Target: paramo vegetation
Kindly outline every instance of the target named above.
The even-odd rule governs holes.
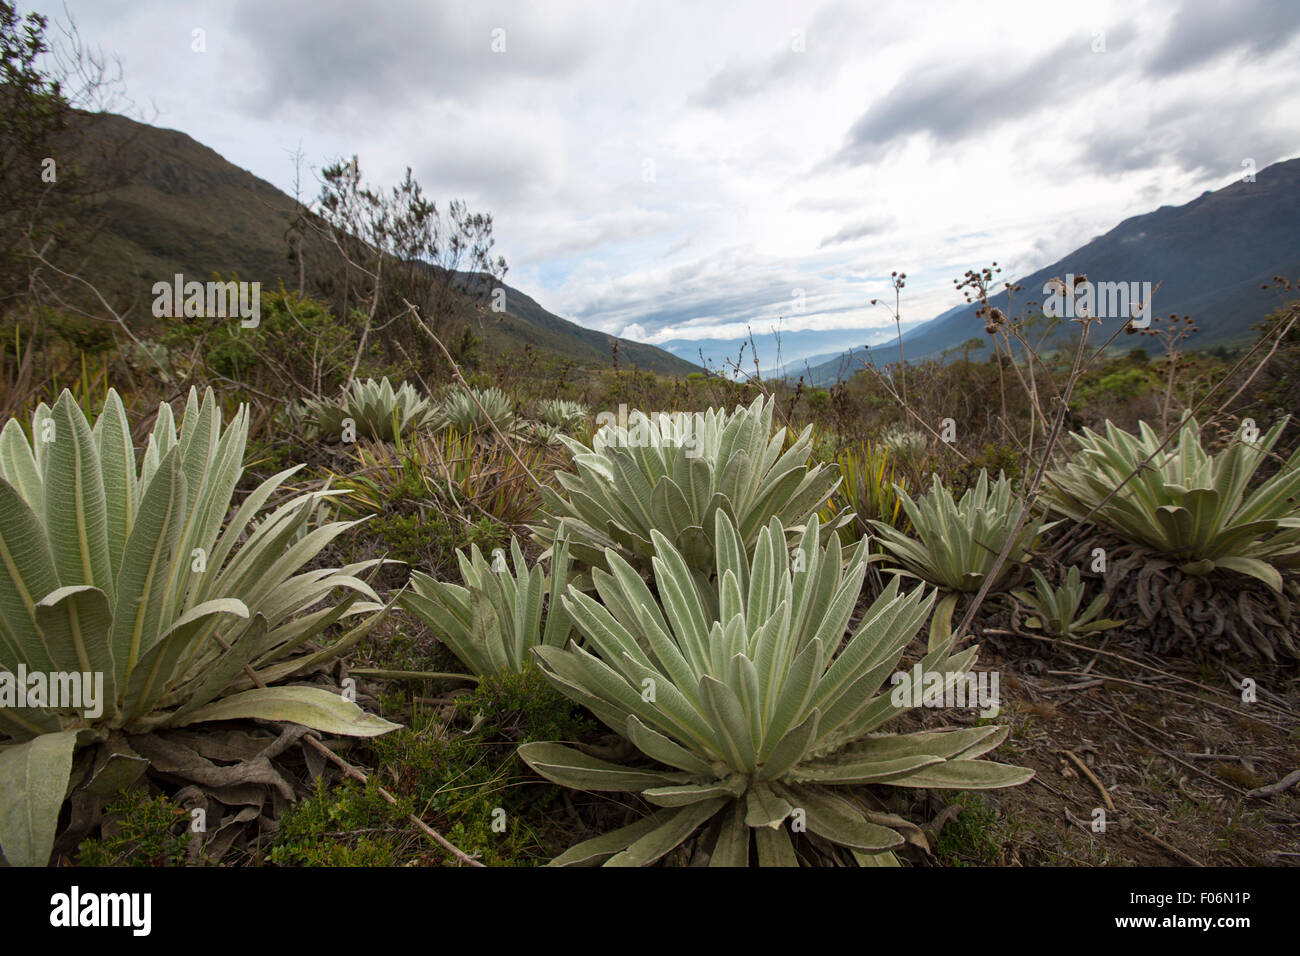
[[[213,315],[131,319],[52,268],[39,228],[3,248],[0,297],[0,850],[8,864],[896,866],[1149,860],[1148,818],[1103,840],[1061,819],[1060,787],[1095,803],[1099,774],[1178,813],[1181,770],[1153,769],[1160,759],[1191,763],[1160,710],[1187,699],[1261,741],[1258,753],[1285,753],[1300,642],[1300,291],[1277,279],[1281,308],[1257,325],[1254,340],[1210,353],[1190,351],[1177,315],[1136,328],[1006,307],[992,267],[971,270],[958,283],[983,309],[975,343],[942,361],[864,367],[825,390],[742,366],[675,376],[645,370],[619,353],[580,363],[545,342],[507,349],[489,297],[506,264],[492,253],[492,217],[427,200],[411,176],[388,193],[363,185],[356,162],[327,167],[319,200],[300,209],[288,245],[297,287],[264,282],[256,327]],[[31,150],[52,149],[71,123],[62,94],[18,54],[10,94],[37,105]],[[1251,766],[1194,765],[1233,801],[1230,820],[1255,812],[1251,794],[1289,768],[1271,757]],[[1128,729],[1106,765],[1082,776],[1058,755],[1098,736],[1087,720]],[[1235,739],[1200,711],[1176,716],[1200,747]],[[1179,853],[1241,863],[1217,829]],[[60,228],[101,212],[69,189]],[[1241,710],[1247,679],[1262,690],[1256,711]]]

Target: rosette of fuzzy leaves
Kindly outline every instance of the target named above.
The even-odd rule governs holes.
[[[245,405],[224,430],[214,394],[191,391],[179,431],[170,406],[162,403],[138,467],[124,406],[112,390],[93,429],[67,389],[52,408],[41,404],[33,416],[30,438],[13,418],[0,433],[0,675],[60,674],[59,681],[103,681],[97,708],[71,707],[51,694],[20,706],[0,687],[0,849],[12,865],[43,865],[48,858],[76,750],[118,736],[221,720],[252,719],[293,722],[330,733],[370,736],[396,729],[335,692],[320,688],[273,685],[336,657],[365,634],[384,608],[361,576],[376,562],[306,570],[349,522],[308,527],[325,493],[298,495],[256,521],[269,499],[296,469],[283,470],[251,491],[228,521],[233,492],[239,480],[249,424]],[[362,621],[321,648],[311,643],[335,623],[360,616]],[[109,776],[124,786],[123,766],[144,770],[139,758],[117,762]],[[346,596],[331,605],[326,600],[340,589]]]
[[[419,571],[412,574],[409,589],[398,599],[403,608],[423,621],[471,672],[480,677],[506,672],[517,673],[532,662],[531,649],[537,645],[563,647],[572,632],[571,620],[560,599],[568,580],[569,560],[563,538],[553,548],[549,579],[539,564],[529,568],[517,540],[511,539],[513,572],[500,551],[489,561],[475,544],[468,555],[457,550],[463,585],[439,581]],[[549,595],[544,615],[543,597]]]
[[[1189,417],[1181,426],[1177,442],[1163,449],[1160,436],[1144,421],[1136,436],[1107,421],[1105,437],[1088,429],[1072,436],[1080,447],[1074,459],[1062,469],[1049,473],[1046,498],[1057,511],[1077,521],[1087,520],[1133,544],[1140,545],[1177,562],[1185,574],[1203,574],[1218,569],[1254,576],[1280,594],[1283,585],[1280,569],[1300,565],[1300,449],[1276,473],[1249,492],[1253,477],[1281,437],[1288,420],[1280,421],[1254,442],[1240,436],[1215,456],[1207,453],[1201,443],[1197,422]]]
[[[977,592],[1009,539],[1022,506],[1004,475],[990,486],[987,471],[982,469],[975,484],[958,501],[935,474],[930,492],[915,501],[900,487],[898,493],[913,530],[910,536],[879,520],[871,520],[883,552],[872,557],[896,573],[916,577],[951,591]],[[1042,532],[1052,526],[1032,515],[1023,525],[993,587],[1002,585],[1010,571],[1026,556]]]
[[[625,424],[607,423],[597,431],[590,446],[563,435],[559,437],[573,455],[576,473],[558,473],[559,490],[542,488],[546,524],[533,529],[540,540],[549,545],[562,522],[567,531],[574,560],[593,567],[606,567],[605,549],[611,549],[645,571],[655,550],[651,533],[658,530],[683,554],[689,566],[707,575],[714,564],[713,530],[717,513],[728,515],[747,553],[752,553],[757,537],[770,518],[778,518],[792,541],[829,498],[839,482],[834,466],[810,463],[812,425],[787,445],[785,428],[772,432],[773,403],[760,396],[748,407],[738,407],[732,414],[714,408],[706,412],[647,415],[634,410]],[[827,533],[849,521],[845,510],[821,527]]]
[[[1098,617],[1109,602],[1107,594],[1100,594],[1080,613],[1086,590],[1077,567],[1071,567],[1064,583],[1059,587],[1053,587],[1042,573],[1036,569],[1032,570],[1035,586],[1034,592],[1023,589],[1012,590],[1011,594],[1017,601],[1034,611],[1037,616],[1028,618],[1025,625],[1058,637],[1081,637],[1123,625],[1125,621]]]
[[[498,388],[470,389],[463,386],[455,386],[446,393],[440,412],[439,428],[448,428],[462,435],[482,432],[490,435],[495,433],[493,427],[504,435],[510,436],[516,428],[516,419],[513,400]]]
[[[547,399],[537,403],[537,416],[539,421],[560,431],[570,433],[587,422],[591,412],[587,406],[577,402],[561,399]]]
[[[627,561],[610,551],[609,570],[592,573],[600,603],[571,586],[564,601],[588,647],[540,647],[534,651],[548,680],[636,747],[653,765],[620,766],[559,743],[525,743],[518,752],[533,769],[555,783],[582,790],[635,792],[661,809],[631,825],[582,843],[552,861],[553,865],[648,865],[699,833],[695,851],[708,854],[710,865],[795,865],[798,861],[793,821],[863,865],[891,864],[904,838],[887,817],[860,803],[851,788],[864,784],[962,789],[1001,787],[1025,782],[1031,771],[976,759],[1001,743],[1008,730],[992,725],[953,731],[889,734],[881,729],[908,707],[915,672],[896,673],[904,648],[924,623],[935,602],[922,587],[900,594],[896,578],[850,629],[866,566],[866,545],[857,546],[846,566],[837,534],[822,548],[814,516],[789,553],[785,529],[775,517],[759,534],[752,563],[731,517],[718,511],[715,522],[717,588],[701,587],[683,555],[666,536],[654,530],[653,578],[663,605]],[[958,676],[974,665],[975,647],[952,655],[953,639],[944,627],[934,627],[920,673]]]
[[[353,380],[345,390],[339,402],[331,403],[309,400],[304,403],[314,415],[322,435],[337,439],[344,433],[347,420],[351,420],[355,427],[355,437],[386,441],[392,441],[429,424],[437,414],[437,407],[429,398],[420,395],[413,386],[404,382],[395,391],[388,377],[378,380]]]

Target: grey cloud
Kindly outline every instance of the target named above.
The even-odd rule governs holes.
[[[804,70],[808,62],[808,55],[787,50],[757,64],[729,64],[713,76],[702,91],[691,98],[691,104],[712,109],[724,108],[736,100],[752,97],[772,85]]]
[[[496,202],[508,206],[548,193],[553,185],[553,172],[544,164],[525,152],[511,152],[503,150],[485,150],[480,144],[462,143],[421,144],[415,148],[411,163],[416,179],[427,187],[435,187],[440,193],[449,191],[458,195],[490,197]]]
[[[844,4],[834,4],[818,11],[804,31],[805,51],[797,53],[792,47],[793,33],[789,38],[785,49],[763,59],[755,61],[729,63],[712,76],[703,89],[690,98],[690,103],[709,109],[721,109],[737,101],[758,95],[776,84],[798,77],[820,77],[833,72],[844,57],[852,53],[852,34],[859,24],[858,14]]]
[[[1293,0],[1235,0],[1231,3],[1190,2],[1178,8],[1168,32],[1153,59],[1146,65],[1145,72],[1148,76],[1165,77],[1179,74],[1201,65],[1229,51],[1244,50],[1247,56],[1263,56],[1283,48],[1300,29],[1300,6]]]
[[[852,126],[837,159],[856,165],[877,160],[896,142],[916,133],[927,133],[938,143],[952,144],[998,125],[1024,119],[1027,115],[1052,104],[1067,104],[1071,93],[1095,81],[1098,56],[1111,56],[1128,44],[1124,35],[1107,37],[1107,53],[1092,53],[1090,35],[1081,33],[1040,55],[1021,70],[1010,69],[994,55],[980,55],[978,62],[954,67],[940,66],[905,77],[865,111]]]
[[[846,226],[821,241],[819,248],[847,243],[858,239],[881,234],[892,226],[891,220],[884,222],[866,222]]]
[[[490,1],[458,7],[407,0],[358,6],[351,0],[316,0],[309,11],[287,0],[244,0],[234,18],[262,71],[249,106],[263,112],[291,104],[335,110],[344,104],[359,109],[454,96],[464,102],[505,78],[563,78],[587,57],[586,39],[552,29],[540,13]],[[493,29],[505,30],[505,52],[492,52]]]
[[[628,212],[613,216],[605,216],[579,223],[565,235],[558,236],[555,241],[539,249],[535,257],[542,260],[570,255],[600,247],[613,246],[619,243],[642,240],[677,228],[679,224],[676,218],[668,213],[640,210],[635,214]]]
[[[741,267],[718,270],[718,257],[712,256],[676,267],[658,281],[649,281],[635,289],[613,289],[589,300],[573,316],[584,324],[596,324],[609,328],[622,328],[635,321],[651,334],[667,326],[677,327],[705,321],[709,324],[733,322],[758,321],[765,317],[776,317],[779,302],[790,302],[791,289],[799,286],[799,282],[775,280],[769,277],[757,279],[751,270]]]
[[[805,314],[831,316],[856,314],[867,310],[868,294],[834,276],[824,276],[815,259],[773,274],[769,264],[745,259],[743,250],[732,249],[697,259],[639,282],[633,286],[614,284],[567,313],[587,326],[620,330],[635,322],[650,336],[665,328],[684,329],[700,325],[749,324],[756,330],[765,330],[781,317],[792,318],[794,289],[805,290]]]
[[[1253,158],[1258,169],[1295,152],[1295,140],[1286,130],[1272,131],[1268,120],[1272,103],[1258,97],[1238,97],[1209,100],[1188,97],[1153,114],[1141,128],[1105,127],[1092,130],[1080,159],[1080,166],[1090,171],[1113,174],[1171,166],[1190,174],[1218,178],[1240,171],[1243,158]]]

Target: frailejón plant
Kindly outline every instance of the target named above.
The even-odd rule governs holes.
[[[532,663],[531,651],[534,646],[564,646],[572,633],[571,619],[560,598],[568,581],[569,562],[566,542],[562,536],[552,550],[549,580],[539,564],[530,569],[516,539],[511,541],[513,571],[508,567],[503,550],[486,559],[476,544],[468,556],[462,551],[457,551],[463,585],[439,581],[421,572],[412,572],[410,588],[398,598],[402,607],[423,621],[474,674],[481,677],[506,672],[518,672]],[[549,595],[543,627],[543,597]]]
[[[30,438],[13,418],[0,433],[0,848],[11,865],[44,865],[49,855],[76,750],[132,735],[215,720],[256,719],[293,722],[330,733],[372,737],[396,728],[329,689],[273,685],[336,656],[364,635],[383,610],[374,591],[359,577],[375,563],[303,570],[349,523],[330,523],[308,530],[307,522],[326,492],[295,496],[254,524],[269,499],[297,468],[273,475],[245,497],[231,520],[226,519],[242,469],[249,414],[243,406],[224,430],[214,394],[191,391],[179,432],[170,407],[162,403],[138,468],[125,408],[113,390],[93,428],[66,389],[51,409],[43,404],[34,413]],[[140,759],[107,759],[100,784],[126,785],[144,769]],[[311,645],[332,624],[361,615],[361,622],[322,648]],[[348,593],[337,604],[323,604],[337,588]]]
[[[315,417],[322,435],[336,439],[348,434],[348,421],[353,427],[352,439],[361,438],[389,441],[428,425],[435,417],[436,407],[430,399],[420,395],[412,385],[404,382],[395,390],[387,377],[380,380],[353,380],[344,391],[340,401],[333,403],[309,400],[305,403]]]
[[[1263,435],[1241,434],[1221,452],[1212,456],[1202,446],[1196,421],[1189,418],[1182,424],[1177,442],[1161,450],[1161,438],[1143,421],[1136,436],[1107,421],[1105,437],[1088,429],[1072,436],[1080,447],[1076,457],[1062,469],[1048,474],[1046,498],[1057,511],[1077,521],[1087,520],[1118,536],[1178,562],[1183,573],[1199,575],[1219,569],[1256,577],[1278,593],[1283,589],[1280,569],[1300,565],[1300,449],[1272,476],[1250,491],[1251,481],[1282,435],[1287,420],[1279,421]]]
[[[760,396],[748,407],[737,407],[733,413],[712,409],[707,412],[647,415],[634,410],[625,424],[605,424],[595,434],[589,446],[564,435],[559,438],[572,451],[576,473],[559,472],[560,490],[542,488],[546,524],[533,529],[545,544],[552,540],[561,521],[568,530],[572,557],[587,566],[605,566],[607,548],[646,570],[654,551],[652,532],[659,531],[683,554],[691,567],[707,575],[713,567],[713,530],[718,512],[729,515],[747,552],[751,553],[761,529],[775,515],[793,540],[828,499],[839,483],[833,466],[810,463],[812,425],[787,446],[785,428],[772,432],[773,403]],[[846,511],[821,526],[825,532],[847,523]]]
[[[898,493],[912,528],[912,536],[876,519],[870,522],[877,532],[883,553],[872,556],[897,573],[916,577],[951,591],[977,592],[1009,539],[1022,505],[1004,475],[990,487],[987,471],[982,470],[975,484],[957,502],[935,474],[930,492],[914,501],[901,487]],[[999,586],[1018,562],[1024,558],[1042,531],[1051,526],[1031,515],[1017,535],[1016,541],[993,586]]]
[[[818,520],[810,517],[793,553],[787,551],[787,531],[775,517],[758,534],[751,563],[736,523],[721,510],[714,515],[716,589],[700,586],[685,557],[662,532],[652,531],[654,581],[663,606],[632,566],[611,549],[608,570],[593,571],[599,603],[571,585],[564,600],[588,647],[540,647],[533,651],[552,684],[629,741],[652,765],[621,766],[558,743],[529,743],[518,752],[532,768],[555,783],[582,790],[635,792],[661,809],[631,825],[581,843],[551,862],[555,865],[648,865],[700,833],[694,852],[707,855],[710,865],[794,865],[807,847],[796,833],[802,829],[842,849],[846,859],[864,865],[892,864],[904,838],[889,818],[863,802],[853,788],[864,784],[965,789],[1011,786],[1028,780],[1032,771],[977,759],[1005,739],[1007,728],[991,725],[953,731],[888,734],[881,729],[908,706],[895,704],[900,686],[907,702],[914,672],[895,675],[902,653],[935,604],[923,585],[901,595],[896,577],[852,629],[850,623],[866,570],[866,544],[858,545],[846,565],[837,533],[820,547]],[[924,674],[960,675],[973,665],[976,647],[953,654],[950,630],[936,625],[920,667]]]

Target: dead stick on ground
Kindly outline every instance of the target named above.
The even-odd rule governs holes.
[[[1114,721],[1118,723],[1131,734],[1152,749],[1157,751],[1170,760],[1213,782],[1218,786],[1232,791],[1239,794],[1245,795],[1245,791],[1219,778],[1180,758],[1168,750],[1155,744],[1131,728],[1116,711],[1112,711],[1107,714]]]
[[[1133,825],[1132,829],[1139,834],[1191,865],[1197,867],[1204,867],[1204,864],[1158,837],[1139,826]]]
[[[484,868],[484,864],[465,853],[418,817],[413,813],[408,815],[408,819],[427,835],[462,862],[470,866]],[[307,736],[305,740],[321,753],[337,765],[345,774],[365,784],[369,781],[366,774],[326,747],[318,738]],[[377,785],[376,788],[383,799],[391,805],[396,805],[397,801],[384,787]]]
[[[1090,675],[1104,682],[1112,682],[1142,689],[1154,691],[1158,690],[1162,693],[1184,698],[1206,706],[1211,706],[1238,716],[1242,715],[1241,711],[1224,705],[1212,700],[1206,700],[1188,693],[1168,688],[1157,688],[1147,683],[1138,682],[1103,674]],[[1079,677],[1088,676],[1078,672],[1066,671],[1049,671],[1048,673],[1055,676]]]
[[[1101,782],[1081,758],[1069,750],[1063,750],[1062,753],[1073,762],[1098,790],[1104,801],[1108,810],[1112,812],[1117,812],[1115,806],[1109,793]]]
[[[1249,791],[1246,795],[1247,799],[1270,797],[1284,792],[1300,782],[1300,768],[1290,773],[1276,783],[1260,788]]]
[[[1100,679],[1092,679],[1073,684],[1062,685],[1055,687],[1043,688],[1040,693],[1049,694],[1069,691],[1082,690],[1104,685],[1104,681]]]

